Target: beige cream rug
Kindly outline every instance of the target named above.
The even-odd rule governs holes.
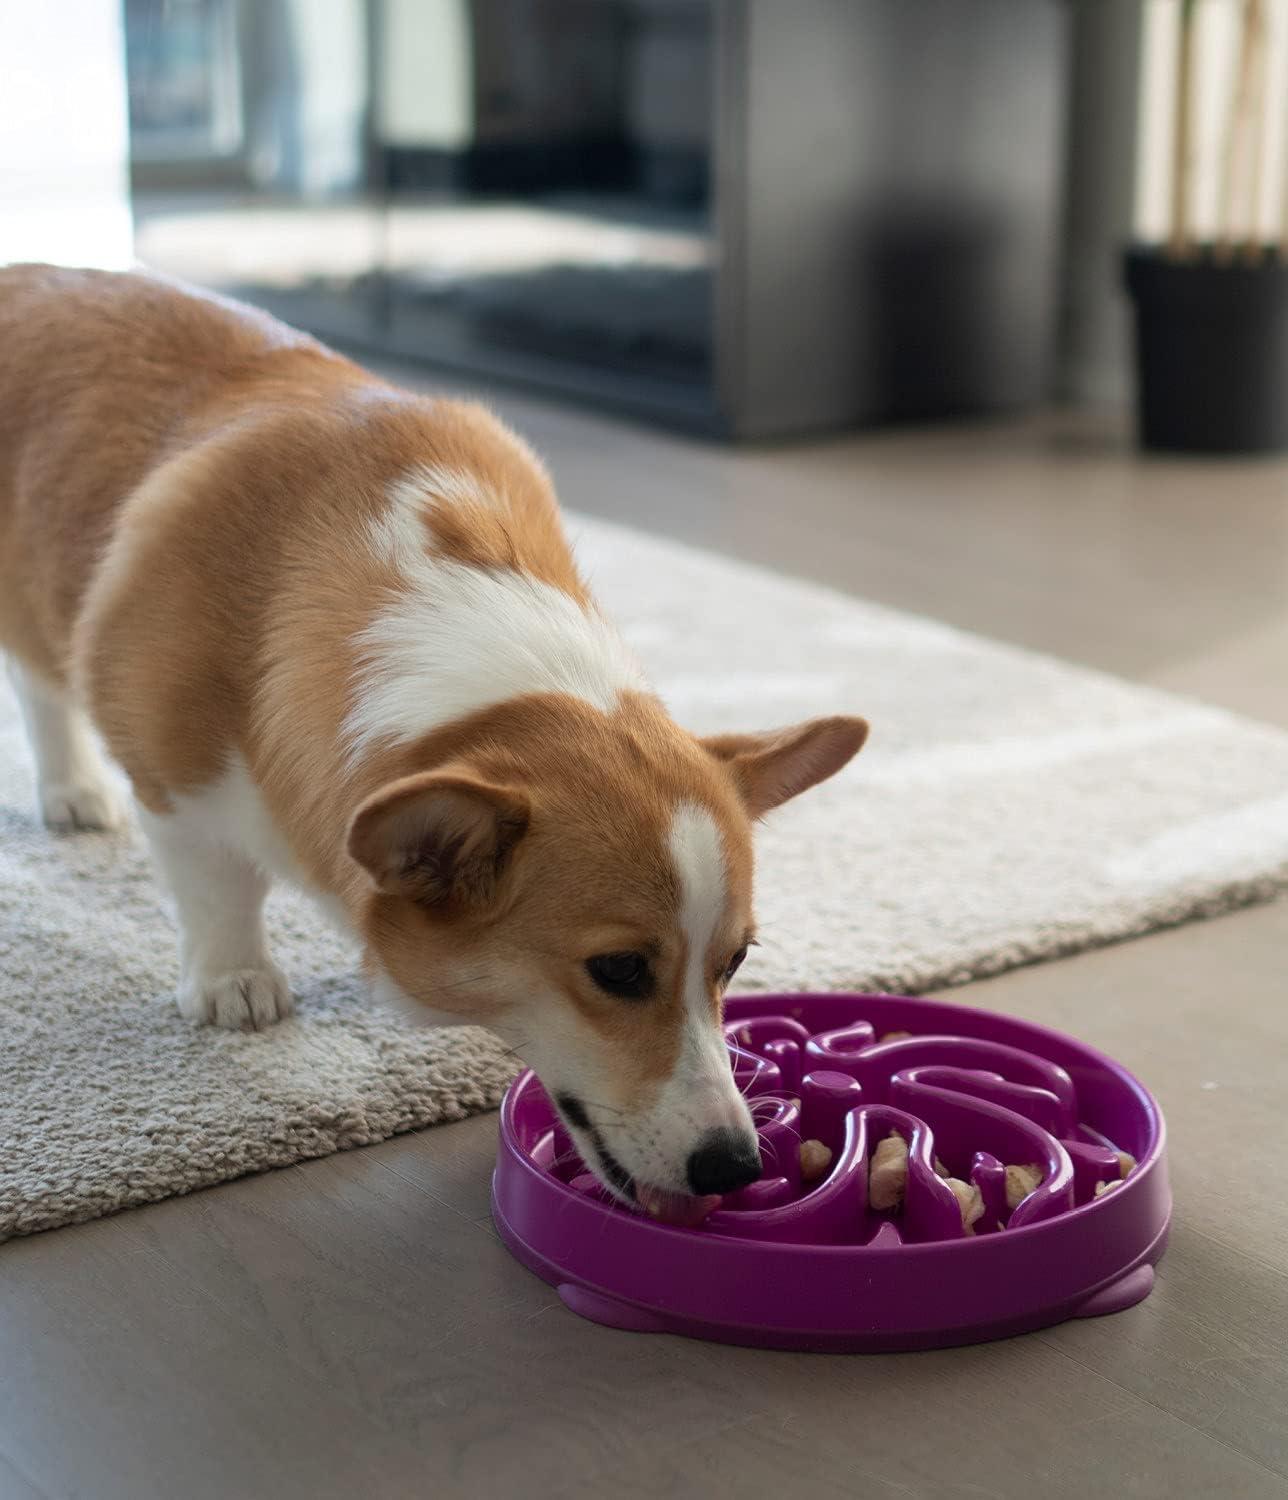
[[[740,979],[748,987],[880,987],[919,991],[1144,932],[1268,895],[1288,882],[1288,736],[1243,720],[654,540],[588,522],[577,526],[585,567],[679,718],[698,730],[766,726],[836,709],[862,711],[874,725],[869,749],[837,780],[774,816],[761,833],[760,912],[765,941]],[[48,836],[30,816],[30,772],[11,700],[0,698],[0,1237],[46,1229],[463,1116],[496,1104],[512,1064],[484,1032],[421,1030],[370,1005],[343,944],[295,897],[275,896],[271,914],[279,959],[295,980],[300,1015],[269,1034],[245,1035],[189,1029],[168,998],[175,972],[171,930],[141,849],[128,838]]]

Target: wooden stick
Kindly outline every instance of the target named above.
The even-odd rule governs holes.
[[[1288,263],[1288,160],[1286,158],[1282,196],[1282,226],[1278,249],[1280,258]],[[1288,158],[1288,151],[1284,154]]]
[[[1243,148],[1252,113],[1253,76],[1255,71],[1254,44],[1256,17],[1259,0],[1243,0],[1239,17],[1240,35],[1235,81],[1227,119],[1222,165],[1220,218],[1213,253],[1218,261],[1227,262],[1232,258],[1238,231],[1236,226]]]
[[[1251,159],[1248,177],[1248,208],[1247,237],[1244,248],[1244,258],[1255,263],[1260,258],[1259,217],[1262,179],[1264,168],[1266,125],[1266,109],[1265,104],[1268,63],[1266,0],[1247,0],[1247,29],[1251,36],[1253,63],[1250,91],[1248,128],[1251,133]]]
[[[1288,128],[1285,129],[1285,148],[1281,208],[1282,222],[1278,242],[1276,246],[1280,260],[1288,262]],[[1284,123],[1288,127],[1288,119]]]
[[[1197,0],[1180,0],[1180,33],[1177,66],[1177,91],[1172,172],[1172,215],[1169,251],[1173,258],[1181,259],[1188,258],[1192,251],[1190,232],[1190,195],[1192,168],[1192,126],[1191,122],[1194,62],[1194,37]]]

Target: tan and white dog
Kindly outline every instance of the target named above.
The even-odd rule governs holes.
[[[752,820],[840,769],[864,742],[863,720],[836,716],[765,736],[693,737],[670,719],[577,575],[547,472],[523,443],[480,407],[405,394],[261,313],[151,277],[27,266],[0,270],[0,632],[29,731],[46,822],[76,828],[112,827],[120,815],[88,727],[91,722],[130,780],[143,826],[176,902],[183,958],[178,1008],[194,1022],[264,1027],[291,1011],[290,986],[269,955],[260,909],[273,876],[297,881],[362,941],[374,982],[433,1013],[492,1026],[538,1071],[587,1160],[614,1191],[653,1207],[735,1189],[759,1174],[755,1135],[721,1043],[722,994],[752,939]]]

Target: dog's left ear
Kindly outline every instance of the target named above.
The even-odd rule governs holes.
[[[867,739],[869,725],[858,717],[835,716],[812,720],[793,727],[760,735],[736,734],[708,737],[701,741],[708,752],[727,766],[751,817],[758,817],[835,774],[853,758]]]

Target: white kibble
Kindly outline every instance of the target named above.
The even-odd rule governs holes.
[[[1011,1212],[1042,1183],[1045,1175],[1041,1166],[1037,1164],[1027,1165],[1006,1165],[1005,1170],[1006,1199],[1008,1208]]]
[[[908,1145],[897,1132],[892,1131],[887,1138],[879,1143],[870,1160],[869,1169],[868,1202],[872,1209],[883,1211],[901,1208],[905,1192],[908,1168]]]
[[[964,1232],[973,1236],[975,1223],[982,1217],[984,1210],[982,1195],[977,1185],[949,1176],[944,1181],[957,1198]]]
[[[1094,1197],[1098,1198],[1109,1192],[1121,1187],[1122,1179],[1108,1181],[1102,1181],[1097,1183],[1094,1190]]]
[[[801,1178],[804,1183],[814,1183],[823,1178],[830,1167],[833,1155],[831,1149],[819,1140],[812,1139],[801,1142],[799,1150]]]
[[[912,1033],[905,1031],[897,1030],[888,1032],[880,1036],[878,1040],[882,1044],[910,1038]]]
[[[1125,1180],[1138,1165],[1137,1159],[1129,1153],[1118,1150],[1117,1155],[1121,1178]]]
[[[937,1156],[934,1160],[934,1170],[937,1175],[942,1178],[947,1178],[951,1175],[948,1169],[942,1161]]]

